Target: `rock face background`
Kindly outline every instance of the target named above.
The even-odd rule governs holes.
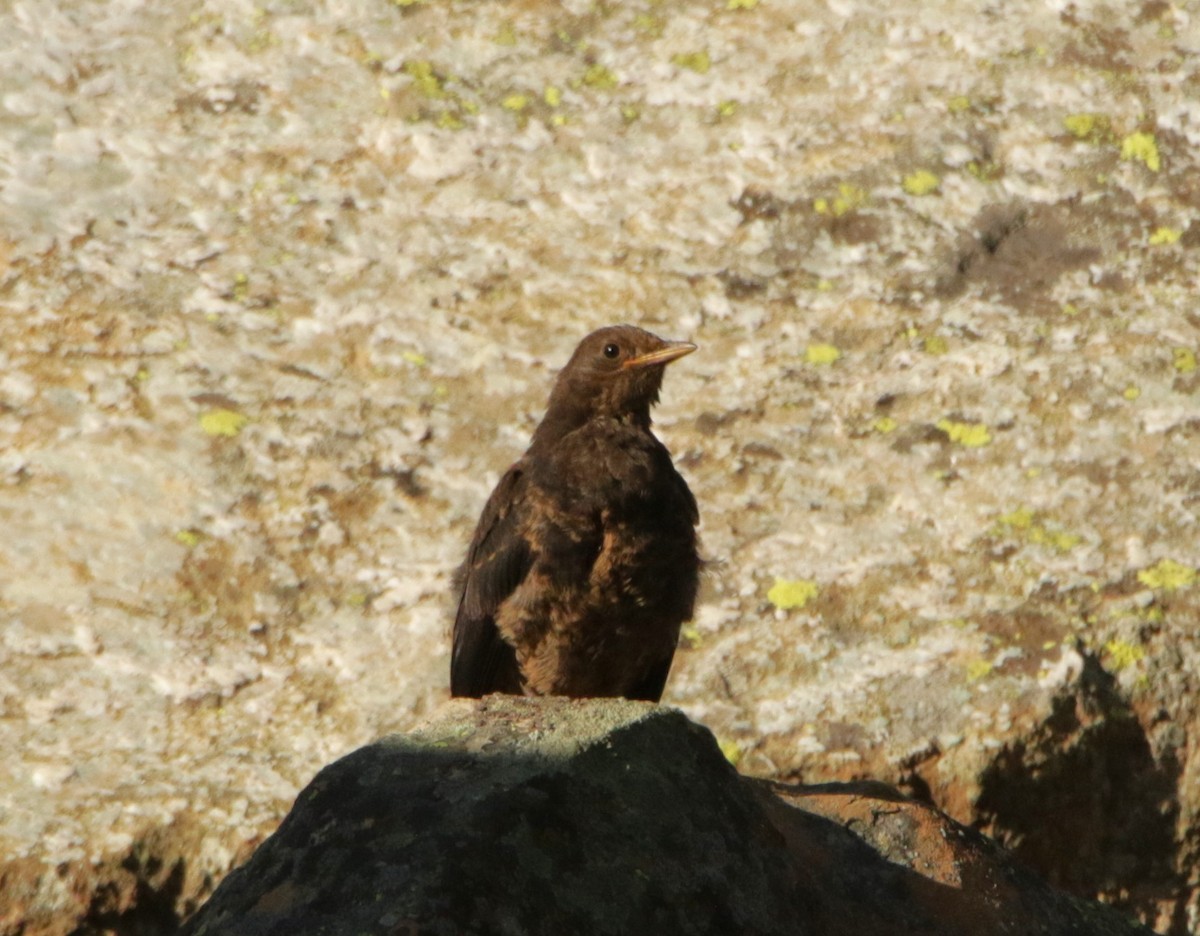
[[[0,11],[0,747],[11,754],[0,765],[1,931],[166,924],[191,908],[278,820],[319,767],[383,732],[412,725],[446,696],[448,581],[491,484],[524,447],[557,369],[586,330],[625,319],[702,347],[668,375],[658,426],[701,503],[710,576],[665,699],[710,727],[745,773],[809,781],[871,777],[900,784],[1006,843],[1057,884],[1129,909],[1166,934],[1200,926],[1197,705],[1200,537],[1199,311],[1200,35],[1194,4],[1064,5],[711,0],[707,2],[54,3],[29,0]]]

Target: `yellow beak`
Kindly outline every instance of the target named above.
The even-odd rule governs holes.
[[[693,343],[684,341],[668,342],[663,348],[629,359],[622,364],[622,369],[632,369],[669,363],[697,350],[697,345]]]

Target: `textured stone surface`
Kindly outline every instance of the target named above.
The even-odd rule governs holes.
[[[281,814],[321,766],[385,732],[411,726],[446,696],[448,581],[491,484],[525,446],[556,369],[590,328],[626,318],[702,347],[667,383],[658,427],[700,501],[710,574],[666,697],[712,729],[747,773],[809,782],[874,778],[899,783],[999,837],[1065,887],[1130,907],[1165,933],[1196,931],[1200,812],[1197,746],[1200,463],[1197,410],[1200,79],[1195,4],[1150,2],[1119,9],[1018,0],[997,11],[954,2],[523,3],[80,3],[22,0],[0,10],[0,747],[0,876],[21,883],[2,925],[67,932],[94,911],[135,915],[143,892],[184,913]],[[183,868],[162,879],[129,868]]]
[[[191,936],[268,934],[459,933],[726,934],[991,934],[1010,933],[1149,934],[1112,910],[1055,892],[982,837],[884,787],[798,790],[742,778],[726,762],[710,734],[675,711],[621,701],[492,699],[453,702],[415,734],[391,736],[355,752],[324,770],[302,793],[279,829],[245,866],[232,873],[183,932]]]

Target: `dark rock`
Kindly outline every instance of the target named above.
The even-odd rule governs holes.
[[[378,740],[329,766],[302,792],[282,825],[185,926],[184,934],[516,934],[837,934],[1149,933],[1108,908],[1064,895],[1022,869],[990,841],[882,785],[831,785],[805,789],[740,777],[724,759],[710,733],[673,710],[629,701],[491,698],[452,701],[418,732]]]

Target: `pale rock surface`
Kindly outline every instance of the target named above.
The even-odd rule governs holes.
[[[776,0],[542,5],[510,2],[137,4],[19,0],[0,11],[0,740],[0,845],[7,931],[70,932],[83,920],[172,919],[192,908],[324,764],[385,732],[411,726],[446,697],[448,584],[488,490],[529,439],[555,371],[588,329],[624,319],[702,347],[668,376],[658,426],[700,501],[710,575],[666,698],[712,729],[744,772],[787,779],[896,781],[1003,840],[1057,882],[1132,910],[1164,933],[1200,927],[1200,761],[1197,751],[1200,466],[1198,266],[1200,29],[1195,4],[1004,4]]]

